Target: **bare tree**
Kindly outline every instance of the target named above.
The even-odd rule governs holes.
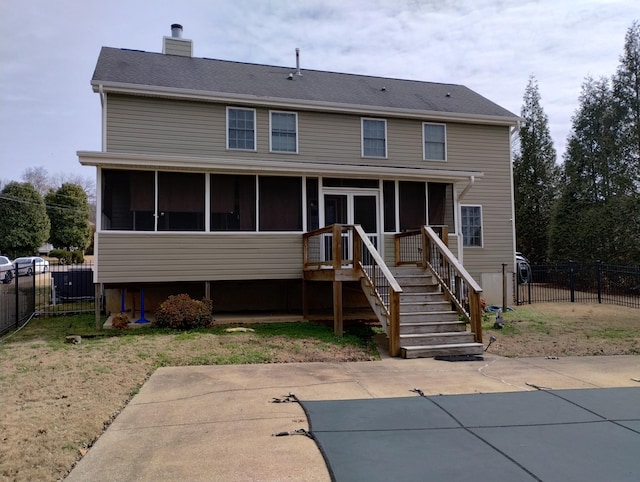
[[[40,167],[28,168],[22,173],[22,180],[31,184],[39,194],[43,197],[55,186],[52,181],[47,170],[43,166],[38,166]]]

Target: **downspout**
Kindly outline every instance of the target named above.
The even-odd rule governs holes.
[[[468,183],[463,190],[457,197],[456,202],[457,200],[456,233],[458,233],[457,239],[458,247],[458,259],[461,264],[463,264],[463,236],[461,226],[462,226],[461,219],[461,206],[460,202],[470,189],[471,189],[475,182],[475,176],[470,176]]]
[[[98,88],[98,92],[100,96],[100,100],[102,109],[101,118],[102,124],[101,128],[102,136],[102,144],[101,148],[102,152],[106,152],[106,111],[107,107],[106,102],[106,94],[103,88],[103,84],[99,84]]]
[[[512,269],[516,271],[516,264],[515,253],[517,250],[516,239],[515,216],[515,209],[514,198],[515,190],[513,174],[513,148],[512,141],[516,135],[519,137],[520,130],[524,122],[518,121],[515,126],[511,129],[509,135],[510,147],[510,179],[511,201],[511,215],[512,239],[514,244],[512,264]]]

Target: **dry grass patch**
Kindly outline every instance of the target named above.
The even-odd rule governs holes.
[[[362,338],[352,336],[341,339],[335,338],[328,327],[314,324],[279,324],[256,326],[256,333],[224,333],[222,328],[180,333],[145,328],[92,337],[93,318],[89,316],[82,319],[54,318],[35,320],[29,326],[0,345],[0,480],[58,480],[64,477],[157,367],[186,365],[323,361],[354,361],[375,359],[377,355],[373,343],[367,342],[365,331]],[[79,345],[64,343],[64,336],[71,333],[85,334]]]
[[[612,305],[564,303],[542,303],[515,307],[515,311],[506,313],[504,317],[505,325],[502,330],[494,329],[495,315],[486,316],[486,320],[483,324],[483,336],[486,342],[493,334],[497,339],[488,350],[492,353],[510,357],[545,356],[633,355],[640,355],[640,310]]]

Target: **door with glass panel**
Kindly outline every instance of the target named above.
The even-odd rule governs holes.
[[[344,192],[327,190],[324,194],[324,225],[329,226],[333,224],[360,224],[369,239],[376,249],[378,249],[380,236],[379,231],[378,198],[378,192]],[[342,242],[343,248],[342,259],[352,259],[352,241],[350,233],[344,233]],[[326,253],[330,255],[331,243],[326,241],[325,246]],[[367,262],[368,253],[363,253],[363,264],[370,264]]]

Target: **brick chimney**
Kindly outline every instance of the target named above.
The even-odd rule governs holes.
[[[192,40],[184,39],[182,37],[183,26],[179,24],[171,24],[171,37],[163,36],[163,54],[184,56],[191,57],[193,56],[193,44]]]

